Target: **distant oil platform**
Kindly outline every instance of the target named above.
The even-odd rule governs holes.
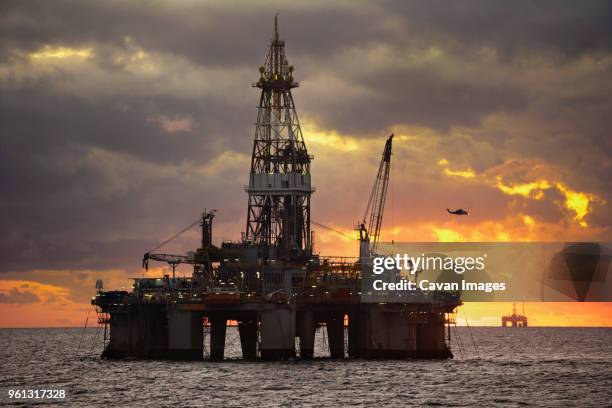
[[[528,327],[528,320],[525,314],[524,309],[524,303],[523,306],[523,310],[521,315],[518,315],[516,311],[516,305],[514,302],[513,307],[513,311],[511,315],[502,316],[501,321],[502,327],[508,327],[509,322],[512,327]]]

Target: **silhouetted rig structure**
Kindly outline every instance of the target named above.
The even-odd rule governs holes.
[[[103,291],[101,283],[93,300],[105,329],[103,358],[159,358],[198,360],[204,359],[204,324],[210,328],[209,359],[223,360],[227,321],[237,322],[243,357],[247,359],[279,360],[297,357],[305,359],[313,358],[315,334],[318,327],[326,325],[330,357],[393,358],[452,358],[445,332],[446,315],[454,312],[460,301],[456,295],[441,293],[418,293],[417,301],[410,303],[366,303],[361,301],[361,277],[375,252],[380,232],[388,183],[393,135],[387,140],[366,213],[358,228],[360,235],[360,257],[354,259],[325,257],[313,253],[312,242],[310,203],[312,192],[310,168],[312,157],[308,153],[302,135],[291,91],[298,86],[284,52],[284,41],[279,40],[276,18],[275,28],[266,62],[259,70],[260,78],[253,86],[261,89],[248,187],[248,205],[246,231],[241,242],[223,242],[219,248],[213,245],[213,211],[205,211],[199,220],[202,230],[201,247],[185,256],[151,252],[145,253],[143,267],[151,261],[167,262],[173,269],[172,277],[134,279],[133,291]],[[180,263],[193,265],[192,278],[176,278],[175,269]]]
[[[524,312],[524,305],[523,308],[523,315],[518,315],[516,311],[516,305],[514,302],[513,307],[513,311],[511,315],[502,316],[501,321],[503,327],[507,327],[509,323],[513,327],[528,327],[528,320]]]

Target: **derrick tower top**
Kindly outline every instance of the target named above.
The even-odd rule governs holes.
[[[259,69],[260,78],[253,86],[261,89],[255,133],[249,181],[247,191],[249,195],[245,241],[261,245],[268,249],[266,255],[269,259],[280,258],[296,258],[309,256],[312,250],[310,223],[310,199],[312,192],[310,173],[310,163],[312,158],[308,154],[303,138],[291,91],[298,86],[293,77],[294,66],[289,65],[284,50],[285,42],[279,39],[278,30],[278,16],[275,16],[273,36],[265,63]]]

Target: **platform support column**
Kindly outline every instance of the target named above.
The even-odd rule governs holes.
[[[361,318],[359,311],[354,311],[349,314],[348,331],[348,357],[361,357],[363,345],[362,344],[362,336],[361,329],[362,331]]]
[[[295,310],[283,307],[278,307],[273,309],[260,311],[260,335],[261,333],[260,356],[262,360],[283,360],[295,357]]]
[[[213,317],[209,318],[210,324],[210,360],[215,361],[220,361],[224,359],[224,354],[226,331],[226,327],[227,319],[224,317]]]
[[[238,327],[240,338],[242,353],[244,359],[257,359],[257,321],[254,317],[254,319],[245,320],[238,323]]]
[[[167,313],[168,327],[168,349],[165,357],[172,359],[185,360],[199,360],[203,359],[203,330],[201,316],[199,313],[175,308],[169,308]]]
[[[335,313],[326,319],[326,323],[328,336],[328,340],[331,358],[344,358],[344,314],[339,313]]]
[[[302,315],[300,330],[300,357],[303,359],[312,359],[314,355],[314,346],[316,327],[316,323],[314,315],[314,312],[305,311]]]
[[[453,356],[446,344],[444,329],[444,322],[443,317],[432,313],[427,316],[427,322],[418,326],[416,331],[417,343],[417,356],[424,358],[448,358]]]

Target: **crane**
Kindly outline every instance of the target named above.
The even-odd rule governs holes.
[[[393,134],[391,134],[386,141],[376,178],[368,201],[363,219],[358,227],[360,238],[360,259],[369,257],[371,253],[376,252],[381,229],[388,185],[390,173]],[[366,227],[366,221],[368,222]]]
[[[160,253],[152,253],[146,252],[143,257],[143,268],[148,271],[148,266],[149,260],[153,260],[161,262],[166,262],[171,266],[173,275],[173,282],[175,279],[175,273],[176,267],[180,264],[195,264],[195,257],[187,255],[176,255]]]
[[[189,253],[186,255],[179,255],[153,252],[175,239],[196,225],[200,225],[202,230],[201,245],[203,250],[208,250],[212,248],[212,222],[217,210],[208,211],[204,210],[201,216],[194,222],[176,234],[161,243],[154,248],[144,254],[142,263],[143,269],[148,270],[149,259],[160,262],[166,262],[172,268],[173,282],[176,278],[176,267],[181,264],[201,265],[202,273],[208,277],[212,276],[212,266],[207,252],[203,251],[197,261],[194,253]],[[202,259],[205,254],[206,256]]]
[[[351,239],[353,238],[353,236],[334,228],[328,226],[316,221],[317,220],[311,220],[311,224],[312,224],[318,227],[334,233],[340,236],[342,236]]]

